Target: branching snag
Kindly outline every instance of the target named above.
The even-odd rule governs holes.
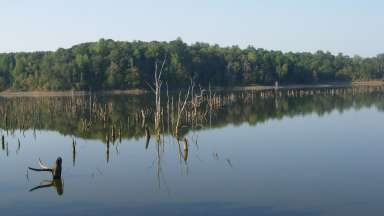
[[[45,166],[41,161],[39,158],[38,163],[40,167],[41,168],[37,168],[27,167],[31,170],[41,172],[39,171],[44,171],[51,172],[53,177],[53,179],[61,179],[62,163],[62,158],[60,157],[58,157],[56,161],[54,166],[52,167]]]

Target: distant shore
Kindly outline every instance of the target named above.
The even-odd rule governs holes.
[[[278,88],[281,89],[297,89],[316,88],[322,88],[343,87],[355,87],[372,86],[370,87],[377,86],[382,86],[384,85],[384,81],[380,80],[373,80],[369,81],[365,81],[345,82],[331,82],[327,83],[309,84],[301,84],[279,85]],[[276,88],[275,86],[271,86],[271,85],[267,86],[256,85],[252,85],[248,86],[239,86],[228,88],[225,89],[237,91],[254,90],[259,90],[259,91],[263,90],[267,90]],[[220,88],[223,89],[225,88]]]
[[[148,92],[147,90],[137,89],[133,89],[129,90],[106,90],[93,92],[89,91],[14,91],[8,90],[0,92],[0,97],[56,97],[75,96],[84,96],[89,95],[95,93],[95,94],[106,95],[138,95],[143,94]]]
[[[14,91],[8,90],[0,92],[0,97],[54,97],[77,96],[83,96],[92,94],[105,95],[138,95],[143,94],[151,92],[143,89],[132,89],[130,90],[106,90],[93,92],[87,91]],[[282,89],[291,89],[314,88],[321,88],[344,87],[372,86],[384,86],[384,80],[373,80],[371,81],[366,81],[344,82],[339,82],[315,84],[305,84],[281,85],[277,88]],[[247,86],[238,86],[225,88],[223,87],[217,87],[213,89],[219,91],[225,90],[242,91],[250,90],[259,91],[273,89],[276,87],[271,85],[266,86],[262,85],[251,85]]]

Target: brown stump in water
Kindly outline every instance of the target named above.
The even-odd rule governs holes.
[[[4,135],[2,135],[2,149],[5,150],[5,142]]]
[[[39,159],[38,163],[39,163],[40,168],[36,168],[28,167],[30,170],[37,171],[45,171],[50,172],[52,173],[53,179],[61,179],[62,165],[62,158],[60,157],[58,157],[56,161],[54,166],[51,168],[46,166],[42,164],[41,160]]]
[[[72,146],[72,156],[73,166],[75,166],[76,160],[76,143],[75,139],[73,139]]]

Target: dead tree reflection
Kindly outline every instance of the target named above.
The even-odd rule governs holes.
[[[62,179],[54,179],[52,180],[43,180],[38,186],[34,187],[29,190],[31,192],[40,189],[44,188],[48,188],[52,187],[56,189],[56,191],[59,196],[63,195],[64,191],[64,185]]]
[[[108,135],[107,137],[106,149],[105,152],[106,162],[109,163],[110,155],[110,143]]]
[[[16,150],[16,154],[18,154],[20,150],[21,146],[21,143],[19,137],[18,140],[18,145]]]
[[[8,158],[9,154],[9,146],[7,141],[6,143],[6,155]]]
[[[188,142],[187,138],[184,138],[184,151],[183,158],[185,163],[187,163],[188,157],[188,150],[189,152],[188,147]]]
[[[149,144],[151,135],[150,134],[148,126],[145,126],[145,141],[146,139],[145,144],[145,149],[148,149]]]
[[[131,97],[126,101],[119,98],[115,99],[92,96],[87,97],[55,98],[16,98],[0,100],[0,127],[4,128],[1,138],[1,149],[9,156],[9,149],[13,150],[14,139],[6,135],[28,134],[28,129],[33,129],[33,135],[36,140],[36,130],[48,129],[58,131],[63,134],[69,134],[75,137],[96,138],[105,142],[105,158],[108,164],[110,157],[110,146],[118,139],[120,143],[123,137],[134,138],[145,137],[145,149],[149,148],[151,135],[158,135],[153,147],[157,153],[154,158],[158,179],[161,174],[161,164],[166,143],[173,143],[177,140],[179,147],[179,160],[184,168],[191,160],[191,150],[195,143],[198,150],[197,138],[184,139],[184,146],[182,140],[185,135],[205,127],[220,127],[230,122],[236,124],[246,122],[255,124],[286,115],[290,116],[311,113],[324,114],[336,108],[340,110],[347,109],[351,107],[368,106],[374,105],[383,110],[383,103],[376,102],[378,98],[383,99],[383,93],[384,87],[348,88],[324,88],[310,89],[306,88],[286,89],[285,88],[243,91],[215,91],[209,86],[208,91],[197,87],[191,80],[191,86],[182,91],[169,94],[167,87],[166,98],[161,104],[161,69],[155,76],[158,80],[158,84],[154,83],[155,101],[142,97]],[[72,161],[74,167],[78,156],[76,141],[72,141]],[[17,154],[20,149],[20,140],[17,136]],[[215,152],[213,156],[215,160],[219,160],[219,155]],[[227,164],[232,168],[232,163],[228,159]],[[164,137],[170,138],[168,140],[164,141]]]

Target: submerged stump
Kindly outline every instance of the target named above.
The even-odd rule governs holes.
[[[43,164],[39,158],[38,164],[39,163],[40,168],[37,168],[27,167],[31,170],[40,172],[42,171],[51,172],[53,179],[61,179],[62,165],[62,158],[60,157],[59,156],[56,160],[55,165],[52,167],[48,167],[44,165]]]

